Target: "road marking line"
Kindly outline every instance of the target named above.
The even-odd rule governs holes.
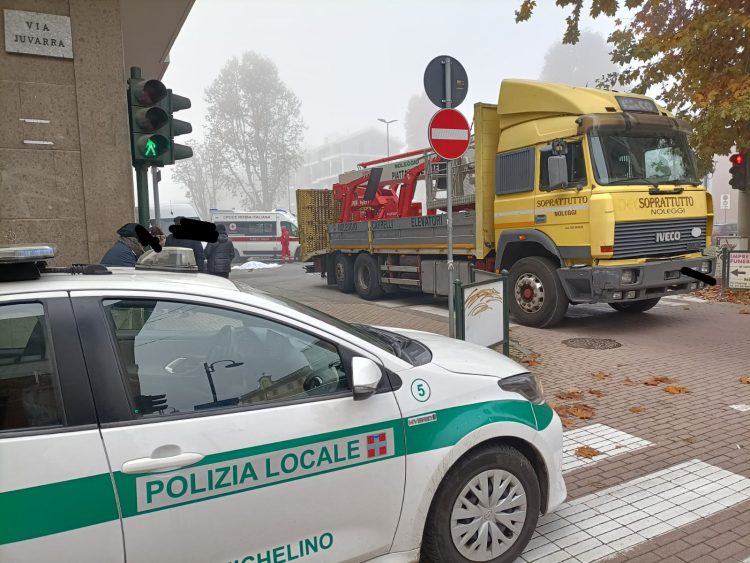
[[[550,514],[541,517],[536,531],[519,561],[524,562],[552,561],[591,562],[623,552],[637,545],[738,504],[750,500],[750,479],[694,459],[565,503]],[[612,505],[620,503],[623,509],[612,509]]]
[[[677,296],[667,296],[662,298],[662,301],[666,300],[669,301],[684,301],[698,303],[708,303],[709,301],[699,298],[688,295],[681,295]]]
[[[631,452],[654,444],[648,441],[610,427],[603,424],[593,424],[582,428],[567,431],[563,433],[563,473],[568,472],[583,466],[592,464],[607,458]],[[575,449],[585,446],[589,446],[603,453],[590,459],[582,458],[575,455]]]
[[[682,302],[669,301],[665,301],[661,300],[657,306],[658,307],[666,306],[679,307],[684,307],[686,303]]]
[[[741,412],[746,412],[750,411],[750,405],[744,404],[737,404],[735,405],[730,405],[730,408],[737,410]]]

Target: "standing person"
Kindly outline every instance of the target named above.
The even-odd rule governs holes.
[[[167,235],[164,247],[179,247],[192,249],[194,254],[199,272],[205,273],[206,271],[205,256],[203,246],[199,240],[175,238],[171,232]],[[174,222],[177,226],[184,217],[180,216],[179,217],[175,217]]]
[[[287,257],[291,260],[290,249],[289,251],[290,236],[287,227],[283,226],[281,230],[281,236],[282,258],[283,262],[286,263]]]
[[[226,278],[229,278],[229,274],[231,270],[231,265],[234,255],[234,247],[226,232],[226,228],[224,224],[219,224],[215,226],[219,234],[217,241],[214,243],[209,243],[206,247],[205,252],[207,260],[207,267],[208,273]]]
[[[117,266],[134,267],[138,259],[144,253],[144,248],[138,238],[136,231],[136,223],[129,223],[122,226],[117,232],[119,238],[105,254],[100,263],[106,266]]]

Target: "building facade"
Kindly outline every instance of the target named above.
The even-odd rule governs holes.
[[[0,50],[0,244],[51,243],[58,245],[58,264],[97,262],[116,239],[115,230],[133,219],[134,202],[126,94],[126,83],[130,66],[141,66],[145,78],[160,78],[167,68],[169,50],[192,5],[194,0],[173,0],[157,3],[140,0],[0,0],[0,19],[4,43]]]
[[[373,127],[351,134],[332,139],[325,143],[306,151],[302,165],[298,170],[295,176],[295,186],[301,188],[330,189],[333,183],[337,182],[339,174],[356,169],[359,163],[386,157],[388,143],[392,154],[401,151],[403,145],[402,141],[391,136],[389,144],[385,132]]]

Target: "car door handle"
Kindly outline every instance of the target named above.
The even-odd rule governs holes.
[[[201,461],[205,456],[199,453],[184,452],[173,456],[153,458],[148,457],[131,460],[123,463],[122,470],[123,473],[131,474],[168,471],[178,469]]]

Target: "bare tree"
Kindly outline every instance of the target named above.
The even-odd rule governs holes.
[[[176,182],[183,185],[186,190],[185,194],[189,201],[197,208],[201,217],[209,218],[211,208],[216,208],[219,196],[224,192],[227,181],[222,168],[222,163],[216,150],[214,150],[212,141],[209,137],[204,143],[191,140],[186,141],[186,145],[193,147],[193,157],[178,161],[173,174]]]
[[[597,87],[595,86],[618,69],[610,58],[610,48],[601,34],[588,31],[582,31],[578,43],[570,45],[555,42],[549,48],[545,56],[544,65],[540,74],[540,80],[580,86]]]
[[[238,195],[247,209],[263,210],[271,209],[286,185],[286,179],[298,166],[301,156],[301,146],[304,124],[300,115],[300,100],[280,79],[277,67],[270,59],[254,52],[245,52],[240,59],[235,57],[229,60],[206,92],[209,136],[213,139],[213,150],[218,152],[223,177],[229,190]]]
[[[415,150],[429,147],[429,143],[427,130],[430,120],[438,108],[432,104],[425,93],[417,95],[413,95],[409,100],[404,120],[404,124],[406,140],[408,150]]]

